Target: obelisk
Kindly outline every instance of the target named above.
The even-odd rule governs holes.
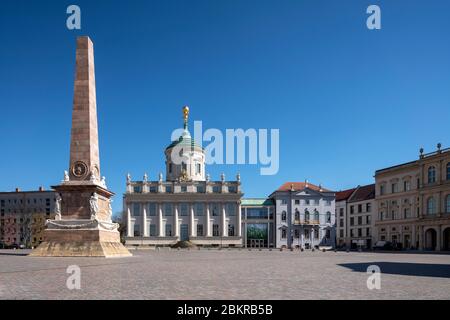
[[[44,240],[29,256],[80,256],[103,257],[120,257],[131,256],[130,252],[121,244],[118,229],[118,224],[112,222],[111,197],[115,194],[107,189],[105,179],[100,173],[95,77],[93,44],[89,37],[77,37],[76,62],[76,69],[73,104],[69,170],[64,172],[64,178],[59,185],[51,187],[56,191],[55,207],[56,215],[55,220],[47,220],[47,228],[44,232]]]

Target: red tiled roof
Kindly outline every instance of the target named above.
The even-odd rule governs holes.
[[[346,200],[351,196],[356,189],[357,188],[353,188],[351,189],[344,190],[342,191],[336,192],[336,197],[335,201],[339,201]]]
[[[285,182],[281,187],[276,190],[279,191],[289,191],[293,188],[296,192],[297,191],[305,189],[306,185],[306,183],[304,182]],[[311,183],[308,182],[308,188],[313,189],[311,190],[319,191],[320,189],[320,187]],[[322,187],[322,191],[331,191],[327,189],[326,189]]]
[[[359,187],[358,189],[352,196],[349,200],[349,202],[354,202],[367,200],[374,199],[375,197],[375,184],[369,184],[371,185],[367,185]]]

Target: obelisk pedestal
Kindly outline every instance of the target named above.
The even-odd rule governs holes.
[[[100,176],[97,117],[93,43],[88,37],[79,37],[77,41],[76,60],[76,72],[74,89],[69,170],[65,172],[64,179],[59,185],[51,187],[56,191],[56,215],[55,220],[47,220],[47,228],[44,232],[44,240],[29,256],[71,256],[120,257],[131,256],[130,252],[121,243],[117,224],[112,222],[111,197],[115,194],[107,189],[104,177]]]

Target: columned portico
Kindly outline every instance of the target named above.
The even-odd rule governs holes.
[[[166,163],[166,180],[162,173],[158,174],[158,179],[152,181],[145,172],[141,181],[133,181],[130,174],[127,174],[124,201],[127,205],[127,214],[133,216],[128,221],[127,237],[124,238],[127,245],[153,245],[171,246],[180,241],[188,241],[192,244],[202,246],[242,246],[242,235],[240,211],[240,203],[242,196],[240,175],[236,174],[236,180],[227,181],[222,173],[220,181],[212,181],[205,171],[205,156],[203,148],[194,141],[188,130],[188,121],[189,107],[183,107],[184,122],[183,131],[180,137],[172,141],[164,151]],[[136,224],[144,226],[144,232],[135,237],[133,223],[136,219]],[[184,157],[181,163],[172,158],[173,150]],[[133,211],[129,212],[129,208],[137,210],[137,204],[145,206],[139,213]]]

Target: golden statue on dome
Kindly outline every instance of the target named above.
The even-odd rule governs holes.
[[[184,125],[184,129],[187,129],[188,118],[189,114],[189,108],[188,106],[184,106],[182,110],[183,111]]]

